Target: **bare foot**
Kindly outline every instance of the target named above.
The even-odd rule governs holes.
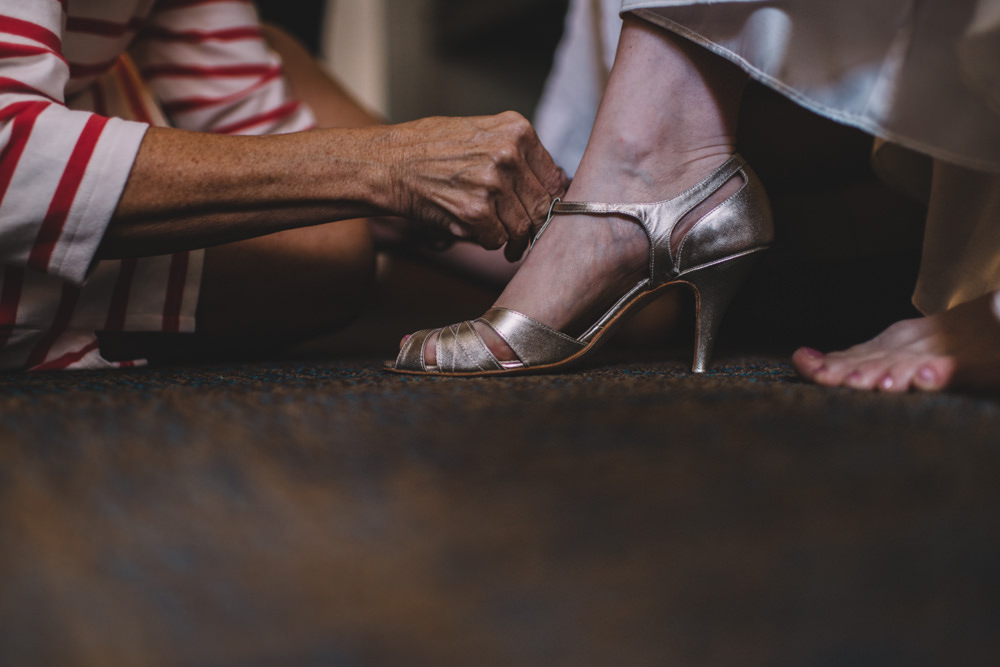
[[[995,295],[987,295],[936,315],[897,322],[873,339],[844,351],[825,354],[806,348],[797,349],[792,358],[794,366],[804,378],[825,386],[845,386],[858,389],[903,392],[913,389],[931,391],[954,388],[977,389],[1000,389],[1000,321],[992,310]]]

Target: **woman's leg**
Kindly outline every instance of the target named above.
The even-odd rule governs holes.
[[[667,199],[688,189],[722,164],[734,152],[739,103],[746,80],[741,70],[698,46],[637,19],[626,17],[613,70],[585,153],[565,199],[573,201],[650,202]],[[500,297],[495,305],[516,310],[559,330],[575,333],[574,329],[589,324],[648,271],[649,243],[642,229],[632,221],[611,216],[566,215],[555,218]],[[685,218],[674,232],[678,239],[693,222],[736,190],[741,182],[731,182]],[[498,359],[513,359],[510,349],[485,326],[478,329]],[[428,363],[435,363],[433,335],[424,347]]]

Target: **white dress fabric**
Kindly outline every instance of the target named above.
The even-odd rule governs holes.
[[[624,0],[621,9],[694,41],[740,66],[752,77],[812,111],[877,136],[891,158],[876,166],[884,173],[908,155],[934,161],[924,252],[914,303],[925,313],[936,313],[1000,287],[1000,0],[839,0],[830,3],[813,0],[746,0],[714,1]]]
[[[570,176],[574,175],[585,149],[614,59],[622,23],[619,14],[622,0],[570,0],[564,23],[563,35],[554,54],[553,63],[534,114],[533,123],[540,140],[556,161]]]
[[[924,252],[913,304],[927,314],[938,312],[1000,288],[1000,0],[748,0],[714,1],[624,0],[619,8],[694,41],[740,66],[752,77],[820,115],[878,136],[874,167],[886,179],[929,202]],[[535,118],[539,136],[563,167],[573,172],[585,147],[603,84],[604,67],[610,67],[615,42],[607,35],[620,27],[609,16],[608,0],[571,0],[564,36]],[[913,192],[929,183],[931,191]]]
[[[989,34],[988,11],[998,0],[843,0],[820,2],[813,0],[734,0],[727,2],[673,2],[662,0],[624,0],[622,9],[690,38],[740,65],[752,76],[817,113],[936,158],[974,169],[1000,171],[1000,112],[995,91],[983,90],[1000,69],[1000,61],[985,63],[962,57],[964,46],[974,41],[974,35]]]

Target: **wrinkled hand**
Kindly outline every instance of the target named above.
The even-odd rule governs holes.
[[[541,144],[529,122],[517,112],[506,112],[495,116],[475,117],[432,117],[388,127],[380,148],[394,167],[393,180],[399,214],[447,229],[457,236],[474,241],[489,249],[505,246],[505,255],[510,262],[519,259],[544,221],[553,198],[563,196],[569,180]]]

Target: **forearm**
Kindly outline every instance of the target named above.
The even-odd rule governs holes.
[[[229,242],[288,229],[344,219],[391,212],[389,167],[379,157],[384,130],[377,128],[342,130],[321,130],[265,137],[215,135],[151,127],[145,136],[122,195],[98,253],[105,258],[167,253]]]
[[[217,244],[334,220],[379,215],[401,216],[446,229],[493,249],[507,243],[508,258],[517,259],[544,220],[552,198],[563,196],[568,181],[539,142],[529,123],[519,114],[508,112],[494,116],[463,118],[432,117],[395,125],[342,129],[325,129],[263,137],[219,136],[152,127],[144,139],[98,254],[105,258],[162,253]]]

